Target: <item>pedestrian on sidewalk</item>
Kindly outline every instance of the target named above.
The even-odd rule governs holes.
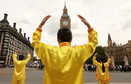
[[[19,60],[17,60],[17,53],[21,51],[19,50],[17,50],[13,56],[14,66],[14,70],[13,77],[12,84],[25,84],[25,71],[26,63],[30,60],[31,56],[29,52],[27,50],[26,53],[28,54],[26,59],[24,61],[24,55],[19,55]]]
[[[108,59],[106,63],[104,63],[104,58],[102,57],[99,58],[100,62],[99,63],[96,59],[96,57],[98,53],[96,53],[93,58],[93,61],[96,66],[97,66],[96,79],[98,80],[98,84],[109,84],[109,80],[111,80],[111,77],[110,77],[108,68],[111,61],[112,60],[108,57]],[[108,56],[107,54],[105,55]]]
[[[61,28],[59,29],[57,34],[57,38],[59,45],[59,47],[49,45],[45,45],[47,44],[41,42],[41,37],[42,27],[45,23],[45,22],[52,16],[48,15],[42,21],[36,30],[33,34],[32,41],[34,43],[30,44],[34,47],[34,49],[37,55],[42,61],[44,65],[44,80],[43,84],[83,84],[83,66],[85,61],[90,57],[91,57],[95,50],[96,46],[98,43],[97,36],[97,32],[95,31],[94,30],[86,20],[85,18],[79,15],[78,16],[84,24],[88,27],[88,31],[89,35],[88,36],[89,42],[84,45],[71,47],[72,35],[71,30],[67,28]],[[47,38],[50,39],[52,38]]]

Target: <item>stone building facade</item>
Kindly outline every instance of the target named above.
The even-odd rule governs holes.
[[[106,47],[106,51],[109,55],[111,57],[112,63],[111,61],[112,66],[119,65],[129,65],[130,64],[131,66],[131,40],[128,40],[128,43],[124,45],[120,44],[115,44],[117,43],[113,42],[112,41],[110,34],[108,34],[108,46]]]
[[[10,26],[8,21],[7,18],[8,15],[6,14],[4,14],[4,19],[0,21],[0,64],[7,65],[12,65],[13,63],[13,59],[12,57],[16,50],[20,50],[22,52],[17,54],[22,54],[26,56],[26,55],[25,51],[28,50],[31,54],[32,58],[33,56],[34,50],[31,46],[30,44],[31,44],[29,40],[29,36],[28,38],[26,38],[26,34],[25,32],[23,36],[22,31],[22,29],[20,28],[18,33],[18,30],[16,28],[16,23],[13,24],[13,27]]]
[[[65,5],[63,11],[63,13],[60,20],[60,28],[66,28],[71,29],[71,23],[70,16],[68,14],[67,8],[65,3]]]

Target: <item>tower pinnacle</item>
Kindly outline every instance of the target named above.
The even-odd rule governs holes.
[[[68,9],[66,7],[66,0],[65,3],[64,9]]]
[[[69,18],[68,11],[67,12],[66,1],[64,7],[63,11],[63,15],[60,17],[65,18]]]
[[[108,41],[112,41],[111,38],[110,33],[108,33]]]

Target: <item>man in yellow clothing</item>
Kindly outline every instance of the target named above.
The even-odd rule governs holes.
[[[100,61],[99,63],[96,59],[96,57],[97,53],[96,53],[93,58],[93,61],[96,66],[97,66],[96,79],[98,80],[98,84],[109,84],[109,80],[111,80],[111,77],[110,77],[108,68],[111,61],[112,60],[108,57],[108,59],[106,63],[104,63],[102,58],[100,58],[101,63]],[[105,55],[109,56],[107,54]]]
[[[35,51],[37,55],[42,61],[44,65],[45,70],[44,71],[44,79],[43,84],[83,84],[83,65],[86,60],[94,53],[96,46],[98,43],[97,36],[97,32],[95,31],[94,30],[86,20],[86,19],[79,15],[78,16],[81,20],[88,28],[88,33],[89,33],[88,37],[88,41],[89,41],[87,44],[78,46],[71,47],[72,34],[70,30],[66,28],[60,28],[57,34],[58,44],[59,42],[59,47],[49,45],[43,44],[45,43],[40,42],[41,38],[42,27],[45,23],[50,17],[50,15],[47,15],[42,21],[39,26],[33,34],[32,40],[32,44],[31,44],[34,48]]]
[[[14,66],[14,70],[13,77],[12,84],[25,84],[25,71],[26,63],[30,60],[31,56],[29,52],[27,50],[26,52],[28,53],[28,57],[24,60],[24,56],[23,55],[19,55],[19,60],[17,60],[17,53],[21,51],[17,50],[15,54],[13,56]]]

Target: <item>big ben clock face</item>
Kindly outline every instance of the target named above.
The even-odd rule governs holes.
[[[67,26],[68,25],[68,21],[63,21],[63,25]]]

